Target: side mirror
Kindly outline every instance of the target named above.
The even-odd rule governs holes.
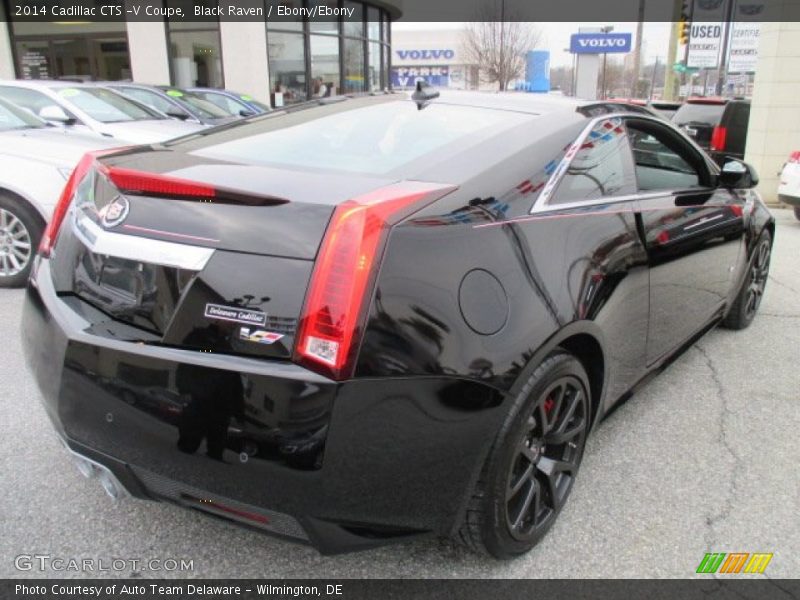
[[[239,116],[243,117],[247,117],[252,116],[255,114],[252,110],[246,109],[241,109],[239,112]]]
[[[169,117],[184,121],[189,118],[189,114],[186,113],[177,108],[170,108],[164,113]]]
[[[57,105],[49,105],[42,108],[38,113],[39,117],[46,121],[53,122],[65,125],[71,125],[75,124],[76,120],[68,115],[64,110],[64,109]]]
[[[753,167],[741,161],[733,159],[729,159],[724,163],[719,176],[719,186],[730,189],[749,189],[755,187],[759,181],[758,175]]]

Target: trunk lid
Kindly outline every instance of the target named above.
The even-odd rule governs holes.
[[[105,159],[78,185],[70,212],[60,231],[52,259],[55,288],[63,295],[73,296],[101,311],[90,311],[91,333],[117,339],[199,350],[286,359],[291,357],[297,325],[316,256],[333,211],[339,203],[389,183],[384,179],[281,169],[216,161],[171,150],[136,149]]]

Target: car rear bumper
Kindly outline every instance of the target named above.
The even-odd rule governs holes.
[[[482,384],[447,376],[417,378],[357,379],[338,384],[292,363],[214,354],[121,341],[89,333],[78,298],[57,296],[51,282],[48,260],[37,261],[25,303],[23,333],[28,362],[41,390],[45,406],[54,427],[72,451],[108,469],[128,493],[136,497],[168,500],[313,545],[325,554],[353,550],[425,533],[450,534],[458,525],[475,479],[502,419],[502,397]]]

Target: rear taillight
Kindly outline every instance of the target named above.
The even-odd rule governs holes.
[[[321,245],[308,291],[296,341],[294,357],[295,361],[336,380],[346,379],[352,375],[358,345],[388,233],[392,226],[455,188],[451,186],[417,182],[405,182],[383,188],[339,205],[334,212]]]
[[[793,163],[796,164],[800,163],[800,151],[793,151],[790,155],[788,161],[789,163]]]
[[[727,129],[722,126],[715,126],[712,135],[710,145],[711,150],[716,151],[724,151],[726,145]]]
[[[43,234],[39,247],[39,251],[42,256],[49,257],[54,246],[60,229],[71,203],[76,190],[81,182],[84,178],[94,166],[96,162],[96,153],[87,153],[82,158],[71,174],[54,209],[52,216]]]

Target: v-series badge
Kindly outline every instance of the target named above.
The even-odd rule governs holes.
[[[211,319],[222,320],[248,324],[265,325],[267,315],[263,312],[254,310],[211,304],[207,304],[205,307],[204,317]]]

